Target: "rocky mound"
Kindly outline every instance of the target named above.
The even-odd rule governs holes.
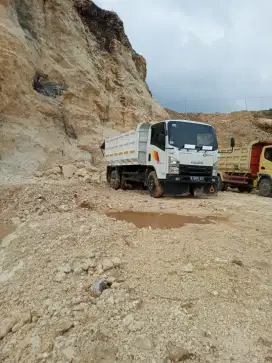
[[[271,112],[267,111],[263,111],[255,112],[245,111],[222,114],[219,113],[215,114],[193,113],[179,113],[169,109],[166,109],[171,118],[186,119],[209,123],[215,127],[219,140],[220,146],[228,146],[230,136],[235,136],[238,145],[244,144],[257,139],[264,140],[272,140],[272,119]]]
[[[41,164],[64,158],[82,158],[76,145],[82,143],[94,146],[99,138],[103,138],[102,132],[105,124],[110,128],[129,128],[137,122],[152,118],[159,119],[168,117],[166,111],[152,99],[150,92],[146,83],[146,60],[134,51],[125,33],[123,24],[116,13],[102,10],[91,1],[83,0],[79,1],[69,0],[64,1],[52,0],[1,0],[0,5],[0,38],[1,42],[0,63],[0,131],[1,143],[0,147],[1,171],[34,170]]]

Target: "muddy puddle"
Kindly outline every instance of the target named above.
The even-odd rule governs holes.
[[[130,222],[137,226],[139,228],[147,228],[151,227],[153,229],[163,229],[180,228],[188,224],[196,224],[200,225],[209,224],[213,224],[226,219],[224,217],[210,216],[201,217],[199,216],[192,216],[182,215],[167,213],[143,212],[124,211],[120,211],[116,212],[111,211],[106,213],[107,216],[118,220]]]
[[[0,242],[8,235],[13,232],[16,228],[14,224],[6,222],[0,221]]]

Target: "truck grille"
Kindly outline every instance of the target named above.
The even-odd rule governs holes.
[[[179,168],[179,173],[182,175],[202,176],[208,176],[212,175],[213,166],[208,166],[190,165],[180,165]]]

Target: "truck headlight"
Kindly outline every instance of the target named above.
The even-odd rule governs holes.
[[[171,157],[169,159],[169,174],[179,174],[179,161]]]
[[[218,172],[218,165],[216,161],[214,164],[213,162],[213,167],[212,176],[217,176]]]

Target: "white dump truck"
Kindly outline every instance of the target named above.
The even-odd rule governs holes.
[[[151,196],[157,198],[163,195],[180,195],[189,194],[194,195],[196,191],[208,194],[214,193],[217,188],[217,172],[218,144],[215,130],[211,125],[187,120],[167,120],[154,123],[147,122],[138,124],[135,131],[130,131],[114,137],[106,139],[100,147],[104,155],[107,165],[107,182],[116,190],[120,188],[125,189],[127,185],[141,184],[144,189],[148,189]]]

